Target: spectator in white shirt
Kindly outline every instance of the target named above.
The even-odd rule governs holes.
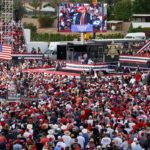
[[[128,150],[129,144],[128,146],[128,141],[125,139],[123,139],[123,141],[120,147],[121,147],[122,150]]]
[[[58,139],[59,140],[56,145],[56,146],[60,146],[61,148],[66,149],[67,146],[64,142],[62,138],[62,137],[59,136]]]
[[[101,143],[103,148],[106,148],[109,144],[110,146],[111,141],[110,136],[109,138],[108,134],[104,134],[106,135],[102,138]]]
[[[87,123],[91,125],[92,127],[93,125],[93,121],[92,116],[89,116],[89,120],[88,118]]]
[[[66,145],[67,148],[70,148],[71,144],[71,140],[70,133],[69,131],[65,131],[63,136],[62,137],[63,140]]]
[[[79,145],[80,143],[81,149],[84,149],[85,139],[82,135],[82,133],[79,133],[78,137],[77,135],[78,143]]]
[[[134,138],[132,144],[131,142],[131,146],[132,150],[142,150],[142,148],[140,144],[139,143],[137,138]]]
[[[114,138],[113,141],[114,141],[116,146],[119,148],[121,147],[122,141],[121,137],[118,136]]]

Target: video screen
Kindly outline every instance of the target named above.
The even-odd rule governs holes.
[[[106,31],[107,29],[107,4],[105,3],[103,3],[95,5],[87,3],[88,4],[83,3],[85,4],[75,3],[76,4],[70,3],[61,3],[58,8],[58,31],[61,32],[65,32],[72,31],[72,27],[74,30],[74,27],[78,26],[79,27],[78,30],[82,29],[80,27],[88,26],[87,27],[87,28],[91,28],[92,27],[94,31],[101,32]],[[85,31],[86,33],[86,28]]]

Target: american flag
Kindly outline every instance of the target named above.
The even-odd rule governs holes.
[[[0,44],[0,59],[7,60],[11,60],[12,59],[11,54],[11,46],[5,45]]]
[[[149,52],[150,50],[150,40],[148,41],[147,42],[137,53],[138,54],[140,54],[144,52]]]

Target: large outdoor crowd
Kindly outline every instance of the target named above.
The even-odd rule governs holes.
[[[150,73],[146,73],[139,70],[133,73],[129,71],[129,75],[113,76],[106,76],[101,74],[101,73],[96,76],[91,75],[78,78],[70,76],[51,74],[40,72],[33,73],[23,71],[26,69],[53,67],[57,65],[47,59],[39,60],[25,60],[23,59],[16,62],[12,61],[0,61],[0,142],[0,150],[150,150]],[[21,23],[11,22],[12,26],[11,32],[8,32],[12,38],[10,42],[13,42],[14,53],[22,53],[26,52],[26,47],[24,43],[23,33]],[[13,102],[7,100],[9,96],[13,97]]]
[[[43,73],[27,73],[23,72],[23,69],[28,68],[37,63],[38,62],[31,62],[26,60],[15,65],[11,62],[1,61],[0,74],[0,90],[5,89],[7,95],[8,90],[22,96],[30,96],[30,98],[34,98],[34,100],[26,100],[22,98],[18,101],[11,102],[3,100],[0,103],[0,150],[143,150],[141,149],[150,150],[150,96],[149,73],[139,72],[131,73],[126,76],[105,76],[101,75],[93,78],[92,76],[86,77],[81,79],[62,75],[49,74]]]

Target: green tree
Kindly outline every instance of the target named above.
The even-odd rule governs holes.
[[[132,5],[131,0],[123,0],[119,1],[115,4],[113,14],[114,12],[114,18],[117,19],[125,21],[129,21],[132,15]]]
[[[119,1],[121,0],[97,0],[97,2],[101,2],[106,3],[111,6],[112,6]]]
[[[22,18],[26,11],[25,10],[25,9],[21,0],[14,0],[13,3],[13,7],[15,12],[17,9],[17,13],[19,14],[17,14],[20,20]]]
[[[62,2],[60,1],[62,0],[49,0],[50,5],[55,8],[57,8],[57,5]]]
[[[28,3],[34,8],[34,14],[36,17],[37,13],[37,8],[41,8],[42,4],[42,1],[40,0],[32,0]]]
[[[40,27],[43,27],[41,28],[46,27],[52,27],[53,24],[55,19],[56,19],[56,17],[44,16],[40,16],[38,20],[40,24]]]
[[[140,14],[141,12],[141,14],[148,13],[150,12],[150,0],[134,0],[133,5],[133,12],[136,13]]]

